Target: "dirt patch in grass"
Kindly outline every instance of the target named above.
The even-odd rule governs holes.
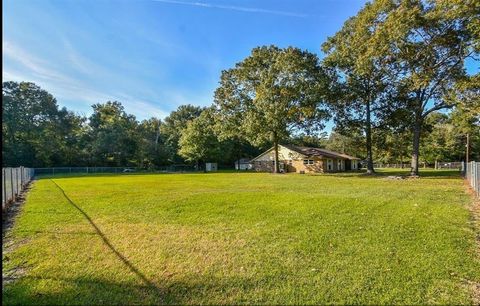
[[[14,268],[9,270],[3,273],[2,274],[2,283],[3,285],[11,283],[19,279],[26,274],[26,270],[22,267],[16,267]]]
[[[26,198],[26,195],[33,185],[31,181],[25,188],[23,192],[18,196],[16,200],[8,205],[6,210],[2,212],[2,237],[4,241],[8,232],[13,226],[15,219],[18,215],[22,208]]]
[[[2,262],[4,266],[9,260],[8,254],[12,252],[16,248],[28,242],[28,239],[16,240],[9,236],[10,231],[14,224],[17,217],[22,209],[26,199],[26,195],[32,187],[32,182],[30,182],[25,188],[23,192],[17,197],[16,201],[10,203],[5,211],[2,211]],[[2,284],[7,284],[16,280],[25,275],[25,269],[22,267],[15,267],[6,271],[2,269]]]
[[[472,198],[472,203],[469,207],[471,214],[471,220],[476,236],[477,255],[480,259],[480,200],[475,193],[467,181],[465,179],[464,183],[466,187],[467,192]],[[473,304],[480,305],[480,282],[473,282],[469,281],[467,285],[471,288],[472,294]]]

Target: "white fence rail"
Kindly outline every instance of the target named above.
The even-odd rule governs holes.
[[[467,163],[465,167],[462,170],[464,169],[465,177],[473,189],[477,196],[478,197],[480,197],[480,162],[477,162],[474,161]]]
[[[5,210],[8,204],[16,199],[24,189],[34,176],[34,170],[31,168],[20,167],[14,168],[6,167],[8,168],[2,168],[2,211]]]

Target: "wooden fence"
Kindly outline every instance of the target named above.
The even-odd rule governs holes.
[[[34,175],[34,170],[31,168],[20,167],[14,168],[8,167],[6,168],[2,168],[2,211],[6,209],[9,203],[16,200],[16,199],[25,188],[27,184],[31,181]]]

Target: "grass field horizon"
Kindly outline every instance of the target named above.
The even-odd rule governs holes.
[[[458,174],[453,171],[425,171],[420,179],[390,180],[384,176],[403,174],[407,171],[382,170],[378,176],[367,176],[356,173],[317,175],[250,173],[82,175],[44,177],[35,181],[19,216],[7,237],[14,245],[3,257],[3,274],[15,275],[14,280],[4,285],[3,304],[340,304],[473,304],[474,287],[480,283],[480,264],[470,206],[472,200]]]

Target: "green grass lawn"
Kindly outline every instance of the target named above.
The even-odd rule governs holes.
[[[9,235],[16,245],[3,258],[3,274],[14,274],[19,278],[4,285],[3,304],[228,304],[330,304],[429,303],[472,304],[475,285],[480,282],[480,264],[470,210],[471,198],[465,191],[464,183],[455,172],[431,172],[419,179],[403,180],[388,180],[384,176],[368,177],[356,174],[318,175],[247,173],[126,175],[109,175],[45,178],[36,181],[21,214]]]

